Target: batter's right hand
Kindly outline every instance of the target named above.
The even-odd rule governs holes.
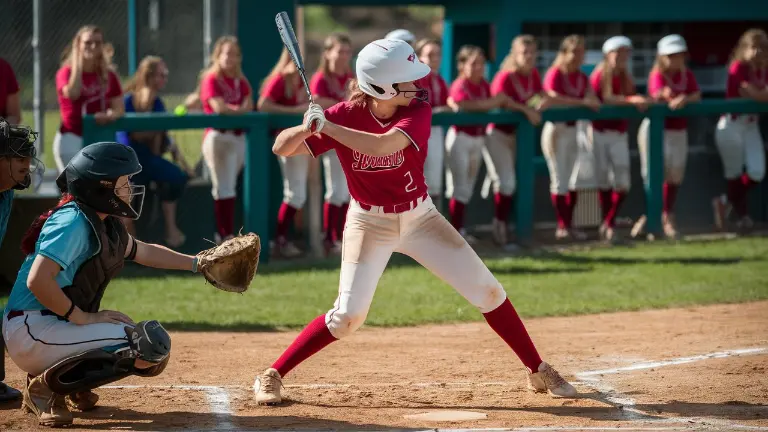
[[[323,108],[317,104],[311,104],[307,110],[304,115],[304,119],[303,123],[305,131],[310,132],[317,134],[321,131],[326,121]]]

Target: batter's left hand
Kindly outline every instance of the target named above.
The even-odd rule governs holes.
[[[317,104],[310,104],[308,109],[304,115],[304,130],[308,132],[312,132],[316,134],[320,133],[324,126],[326,121],[323,108]]]

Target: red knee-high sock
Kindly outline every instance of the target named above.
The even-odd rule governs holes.
[[[511,211],[512,199],[513,199],[511,195],[504,195],[500,193],[496,193],[494,196],[495,208],[495,219],[505,222],[509,220],[509,216]]]
[[[747,202],[746,198],[747,186],[744,185],[742,178],[727,180],[727,194],[728,200],[731,204],[735,213],[740,217],[747,215]]]
[[[286,236],[296,213],[297,209],[284,202],[283,202],[279,210],[278,217],[276,233],[276,237],[279,239],[285,239]]]
[[[578,201],[578,191],[569,191],[567,198],[568,213],[567,216],[568,220],[567,221],[567,225],[570,229],[572,227],[574,211]]]
[[[348,212],[350,203],[346,202],[339,207],[337,219],[338,223],[336,226],[336,236],[337,240],[341,241],[343,237],[343,233],[346,222]]]
[[[673,210],[677,195],[679,185],[672,184],[665,182],[663,186],[663,213],[673,213]]]
[[[449,202],[449,212],[451,219],[451,223],[457,231],[462,229],[464,225],[464,214],[465,204],[456,200],[456,199],[451,198]]]
[[[567,199],[565,195],[551,194],[551,199],[555,212],[559,229],[560,228],[569,228],[569,225],[567,225],[567,216],[568,210]]]
[[[323,212],[324,214],[323,220],[324,224],[323,228],[325,232],[325,241],[333,241],[337,240],[336,235],[338,230],[337,226],[339,222],[338,223],[338,218],[340,207],[332,204],[327,201],[324,204]]]
[[[604,223],[608,224],[608,216],[612,206],[612,191],[609,189],[600,189],[598,195],[600,205],[601,209],[601,214],[603,218]]]
[[[525,366],[532,372],[536,372],[542,361],[522,321],[508,298],[498,307],[490,312],[483,314],[490,327],[510,346],[520,359]]]
[[[760,183],[752,179],[745,173],[741,176],[742,185],[743,184],[746,188],[748,190]]]
[[[338,341],[330,332],[325,323],[325,315],[320,315],[307,325],[297,337],[278,359],[271,366],[279,372],[281,377],[283,377],[299,364],[333,342]]]
[[[609,211],[605,218],[607,225],[611,227],[615,227],[615,223],[616,217],[626,196],[627,193],[622,191],[613,191],[611,195],[611,203]]]
[[[234,230],[234,220],[235,198],[227,198],[214,201],[214,211],[218,234],[223,238],[233,234]]]

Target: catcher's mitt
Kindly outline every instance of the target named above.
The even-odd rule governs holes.
[[[198,262],[197,271],[203,275],[205,279],[217,288],[224,291],[241,293],[247,290],[256,272],[261,251],[260,238],[254,232],[243,235],[239,235],[215,247],[197,253]]]

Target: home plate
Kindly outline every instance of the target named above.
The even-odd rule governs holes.
[[[444,410],[442,411],[434,411],[410,415],[405,415],[404,418],[412,420],[435,421],[461,421],[487,419],[487,415],[485,413],[466,411],[454,411]]]

